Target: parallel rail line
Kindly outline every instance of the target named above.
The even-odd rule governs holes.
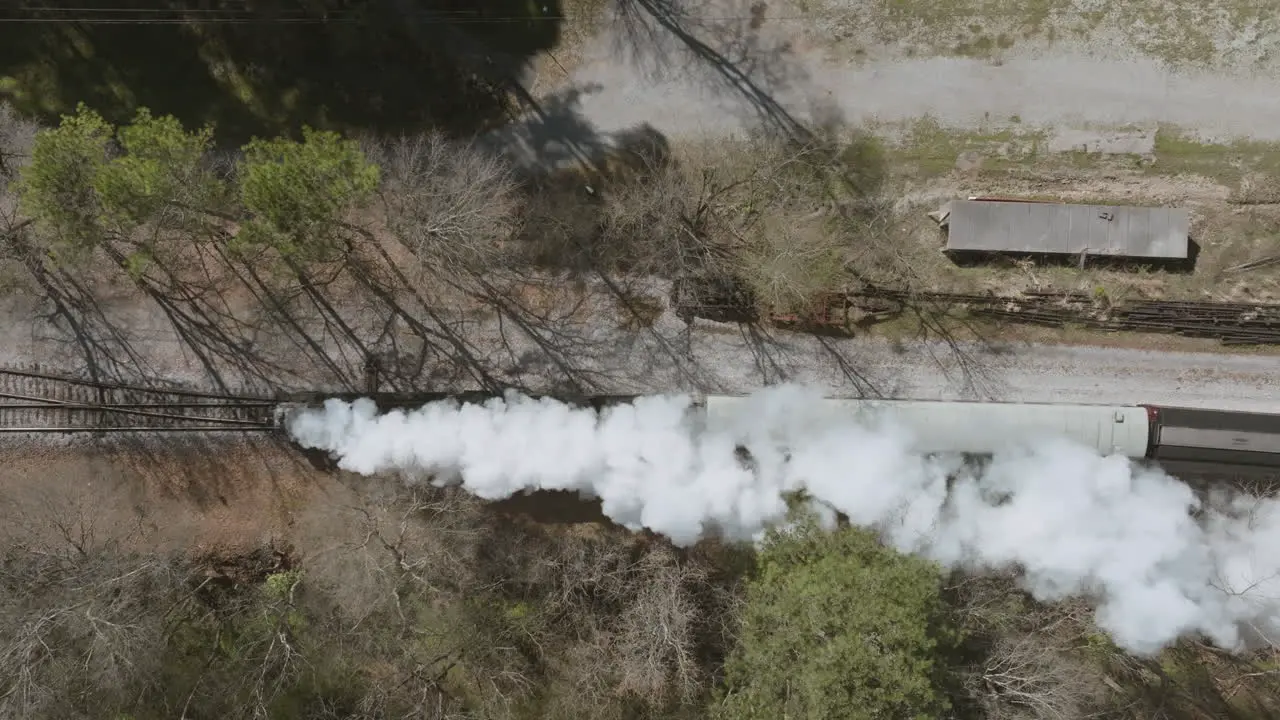
[[[0,433],[157,432],[235,432],[275,430],[274,416],[277,403],[273,399],[249,394],[241,395],[208,392],[178,388],[159,388],[97,381],[46,372],[36,368],[0,369]]]

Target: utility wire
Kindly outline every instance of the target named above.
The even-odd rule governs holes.
[[[71,23],[84,24],[217,24],[228,23],[297,24],[320,24],[336,22],[358,22],[364,13],[364,9],[340,9],[330,14],[322,10],[313,12],[297,8],[268,12],[247,8],[136,8],[114,7],[38,7],[34,8],[0,8],[0,23],[47,24]],[[562,21],[564,17],[545,15],[515,16],[484,16],[473,11],[444,9],[446,10],[403,13],[399,15],[456,24],[521,23],[533,21]]]
[[[250,23],[273,24],[313,24],[358,22],[362,10],[342,9],[331,15],[313,13],[297,9],[288,9],[270,13],[246,8],[197,8],[49,7],[0,9],[0,23],[56,24],[61,23],[100,24],[237,24]],[[564,21],[564,15],[486,16],[468,10],[440,10],[400,13],[405,16],[458,24],[498,24]],[[672,19],[692,21],[712,21],[797,22],[817,24],[818,20],[811,15],[780,16],[680,14]],[[952,19],[963,18],[978,21],[989,19],[1025,17],[1029,14],[1024,10],[996,10],[968,11],[950,8],[930,10],[930,19]],[[1083,11],[1050,13],[1049,17],[1094,19],[1096,14]],[[111,16],[133,14],[139,17],[113,17]],[[1243,8],[1262,12],[1264,7]]]

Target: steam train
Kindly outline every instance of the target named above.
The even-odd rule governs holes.
[[[1010,442],[1051,436],[1064,437],[1105,454],[1122,454],[1131,458],[1153,461],[1163,466],[1189,469],[1232,468],[1272,468],[1280,474],[1280,414],[1268,414],[1148,405],[1109,405],[944,401],[827,399],[831,410],[857,418],[873,418],[879,415],[911,429],[920,452],[951,452],[980,455],[995,453]],[[712,396],[705,398],[705,411],[709,418],[732,415],[745,398]]]
[[[955,401],[877,400],[824,398],[826,417],[864,422],[886,420],[911,430],[918,452],[990,455],[1014,441],[1054,436],[1064,437],[1108,455],[1118,454],[1158,464],[1170,471],[1213,472],[1244,470],[1280,475],[1280,415],[1147,405],[1108,405]],[[748,396],[696,395],[691,409],[696,421],[705,426],[724,425],[743,415]],[[371,396],[382,411],[415,408],[432,401],[450,399],[466,403],[482,402],[495,396],[491,393],[441,394],[401,396],[383,394]],[[574,404],[598,409],[635,400],[636,395],[613,395],[566,400]],[[314,396],[281,403],[281,421],[293,407],[315,406],[323,397]],[[354,394],[339,399],[362,397]]]

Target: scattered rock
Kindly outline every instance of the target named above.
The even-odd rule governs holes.
[[[955,165],[956,169],[962,172],[972,172],[980,169],[983,161],[982,155],[974,151],[967,151],[960,154],[957,158]]]
[[[1048,150],[1053,153],[1080,152],[1105,155],[1134,155],[1146,157],[1154,157],[1156,127],[1133,130],[1103,131],[1098,130],[1058,129],[1049,140]]]

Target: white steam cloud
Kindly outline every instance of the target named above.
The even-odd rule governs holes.
[[[1020,570],[1026,588],[1041,601],[1086,595],[1097,601],[1097,621],[1122,647],[1137,653],[1153,653],[1184,635],[1201,634],[1223,647],[1237,649],[1280,629],[1280,508],[1273,499],[1237,498],[1229,507],[1202,508],[1189,487],[1161,472],[1055,438],[1013,448],[981,467],[914,452],[910,433],[899,427],[860,424],[827,411],[818,392],[782,385],[753,395],[737,414],[700,425],[690,419],[688,396],[652,396],[600,411],[514,395],[477,405],[435,402],[414,411],[378,415],[372,401],[328,401],[322,409],[304,410],[288,420],[289,431],[302,446],[330,451],[343,469],[367,475],[388,471],[429,474],[439,483],[458,482],[480,498],[497,499],[533,490],[571,490],[600,498],[607,516],[630,529],[648,528],[688,545],[711,531],[744,540],[785,519],[787,494],[802,490],[827,514],[836,509],[858,525],[876,529],[895,548],[929,557],[951,568]],[[747,462],[734,451],[739,446],[751,453]]]

